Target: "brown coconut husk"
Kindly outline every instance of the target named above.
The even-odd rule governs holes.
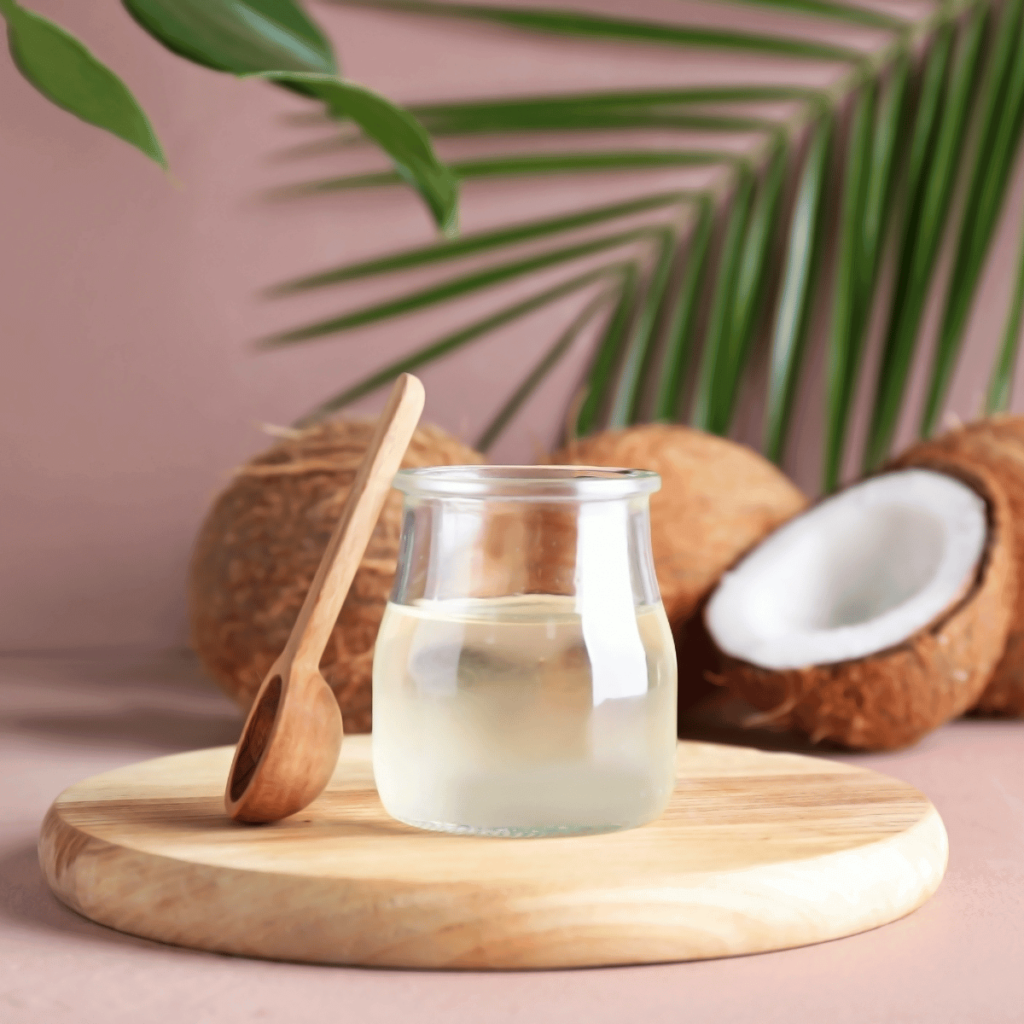
[[[933,729],[967,711],[977,702],[1002,654],[1011,621],[1017,587],[1010,505],[998,483],[986,470],[946,454],[917,460],[913,465],[945,473],[963,481],[987,501],[988,542],[971,587],[940,618],[898,646],[858,660],[787,670],[770,670],[727,657],[717,681],[764,713],[750,723],[788,728],[809,736],[813,742],[829,740],[850,748],[885,750],[909,746]]]
[[[192,643],[205,668],[244,709],[249,707],[264,676],[283,649],[375,427],[374,421],[339,421],[318,425],[284,438],[237,470],[232,481],[216,500],[199,533],[192,558],[188,590]],[[391,490],[321,662],[321,671],[338,699],[348,733],[371,730],[371,686],[373,647],[396,569],[402,505],[400,493]],[[404,467],[482,463],[483,457],[439,428],[425,424],[417,430],[403,461]]]
[[[1012,514],[1015,555],[1018,579],[1024,581],[1024,417],[999,416],[965,425],[936,438],[913,446],[895,461],[897,466],[913,466],[936,455],[954,455],[987,469],[998,482],[1007,497]],[[973,710],[983,713],[1016,716],[1024,716],[1024,586],[1021,586],[1016,600],[1005,650],[986,687]]]
[[[774,529],[806,508],[808,499],[776,466],[746,446],[681,425],[651,424],[603,433],[577,440],[550,456],[553,463],[646,469],[660,473],[663,487],[651,499],[652,548],[661,595],[676,641],[679,666],[679,706],[681,713],[713,689],[705,676],[719,667],[717,650],[708,637],[701,612],[705,601],[725,570]]]

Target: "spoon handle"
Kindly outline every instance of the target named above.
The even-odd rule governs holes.
[[[283,660],[317,668],[390,489],[423,410],[425,395],[422,383],[411,374],[401,374],[395,383],[355,478],[339,521],[329,541],[286,646]]]

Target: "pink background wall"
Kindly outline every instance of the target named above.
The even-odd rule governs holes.
[[[284,203],[267,201],[267,188],[341,170],[333,154],[312,165],[285,158],[283,152],[309,138],[284,116],[306,105],[268,87],[199,69],[161,50],[111,1],[33,0],[32,6],[73,30],[126,79],[153,119],[172,163],[176,184],[123,144],[51,107],[0,56],[0,345],[0,650],[118,645],[177,645],[185,639],[183,580],[191,539],[210,500],[232,467],[268,443],[259,423],[288,423],[322,398],[409,348],[494,305],[491,299],[460,304],[456,321],[448,309],[285,352],[257,353],[252,340],[340,308],[340,293],[270,303],[258,289],[297,274],[432,237],[429,221],[418,201],[405,191],[387,190]],[[318,6],[313,11],[335,38],[347,75],[403,101],[572,88],[681,84],[700,57],[682,67],[677,52],[604,47],[513,35],[495,29]],[[533,360],[579,304],[566,304],[426,372],[429,418],[471,441]],[[949,410],[967,418],[977,409],[1007,303],[1024,183],[1018,176],[971,330],[972,357],[958,373]],[[497,461],[527,461],[555,438],[566,401],[587,355],[581,347],[540,391],[493,454]],[[530,182],[466,187],[462,224],[470,230],[506,220],[519,209],[537,216],[578,195],[580,183],[561,178],[539,194]],[[819,438],[811,381],[789,467],[805,484],[815,479]],[[630,175],[613,175],[587,186],[595,201],[631,193]],[[384,292],[376,284],[346,294],[362,303]],[[666,175],[665,187],[678,187],[679,174]]]

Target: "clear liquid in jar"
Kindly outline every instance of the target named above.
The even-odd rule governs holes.
[[[575,597],[525,595],[512,597],[389,604],[378,635],[374,664],[374,768],[378,790],[387,812],[403,822],[427,829],[507,836],[531,836],[608,831],[640,825],[658,816],[668,801],[675,775],[676,675],[674,646],[662,605],[644,606],[610,624],[607,615],[592,621],[578,611]]]

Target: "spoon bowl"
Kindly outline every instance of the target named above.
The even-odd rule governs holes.
[[[337,762],[343,739],[343,721],[334,693],[318,669],[293,664],[285,676],[275,662],[250,711],[231,768],[225,807],[231,817],[242,822],[259,823],[285,818],[309,805],[325,788]]]

